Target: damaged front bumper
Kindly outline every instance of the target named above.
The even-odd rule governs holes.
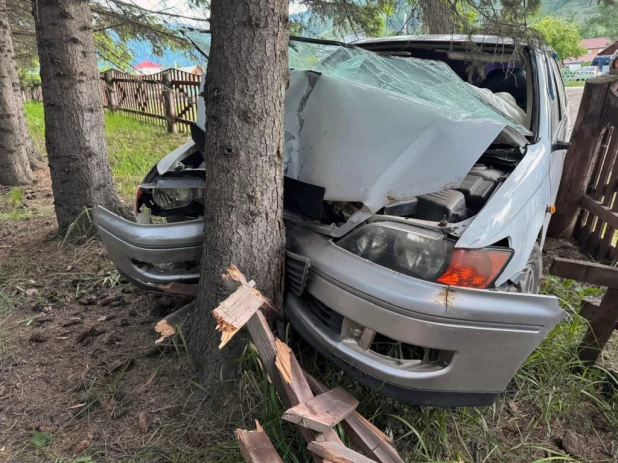
[[[362,259],[338,247],[328,238],[300,228],[295,228],[288,234],[288,247],[293,253],[311,258],[304,292],[295,294],[288,292],[285,306],[286,314],[296,329],[312,346],[361,383],[399,400],[423,405],[442,406],[470,406],[491,404],[505,388],[524,361],[565,315],[555,297],[451,287],[408,277]]]
[[[120,273],[137,286],[152,290],[163,290],[165,286],[171,283],[197,283],[199,279],[199,261],[201,257],[203,237],[203,219],[198,219],[175,223],[153,224],[138,224],[122,218],[102,207],[98,206],[94,209],[94,217],[100,236],[111,259]]]
[[[554,297],[450,287],[408,277],[362,259],[340,248],[327,236],[297,226],[288,231],[288,241],[286,314],[297,331],[317,350],[362,384],[402,401],[432,406],[466,406],[490,404],[496,399],[525,360],[564,315]],[[127,221],[98,206],[93,213],[108,254],[120,272],[136,285],[153,290],[164,290],[169,283],[198,283],[202,243],[203,223],[201,219],[177,223],[144,225]]]

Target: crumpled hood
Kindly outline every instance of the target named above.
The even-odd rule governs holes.
[[[458,187],[465,176],[487,148],[508,127],[505,123],[469,114],[465,110],[448,112],[438,105],[408,98],[404,95],[310,71],[292,71],[285,103],[285,176],[325,188],[325,200],[362,202],[365,206],[365,215],[376,212],[390,202],[437,191]],[[525,138],[511,129],[510,133],[520,145],[526,144]]]

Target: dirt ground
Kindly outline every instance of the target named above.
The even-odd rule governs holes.
[[[22,208],[26,209],[27,218],[0,221],[0,319],[4,321],[0,329],[0,462],[92,461],[88,458],[77,458],[92,445],[100,456],[95,461],[174,461],[176,454],[185,456],[176,461],[235,461],[236,451],[218,452],[217,445],[232,440],[232,429],[222,422],[212,427],[213,416],[223,421],[227,415],[204,413],[205,394],[193,380],[186,349],[178,339],[156,348],[153,327],[161,317],[183,305],[182,299],[150,294],[136,289],[120,278],[111,265],[100,242],[94,240],[76,246],[56,238],[49,177],[46,170],[38,170],[35,185],[26,189]],[[179,415],[185,415],[182,420],[184,428],[170,427]],[[201,457],[194,460],[191,456],[198,446]],[[36,436],[44,440],[37,447]]]

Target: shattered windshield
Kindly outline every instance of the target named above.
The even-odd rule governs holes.
[[[333,43],[313,43],[292,39],[289,43],[289,68],[296,70],[311,70],[356,84],[364,85],[397,94],[407,99],[436,107],[444,116],[454,120],[480,119],[504,124],[523,135],[530,135],[529,131],[495,106],[491,104],[473,86],[463,81],[445,62],[408,57],[385,56],[353,46],[344,46]],[[210,34],[186,31],[186,35],[205,53],[209,55],[211,38]]]

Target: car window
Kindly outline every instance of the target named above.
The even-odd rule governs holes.
[[[547,89],[550,99],[550,112],[551,122],[550,124],[551,128],[552,136],[557,126],[561,119],[560,109],[560,105],[556,89],[556,83],[554,74],[547,55],[546,55],[544,60],[546,73],[547,85]]]
[[[553,56],[550,60],[553,71],[554,81],[557,92],[559,107],[560,120],[564,119],[566,112],[567,102],[563,79],[559,69],[558,63]]]

